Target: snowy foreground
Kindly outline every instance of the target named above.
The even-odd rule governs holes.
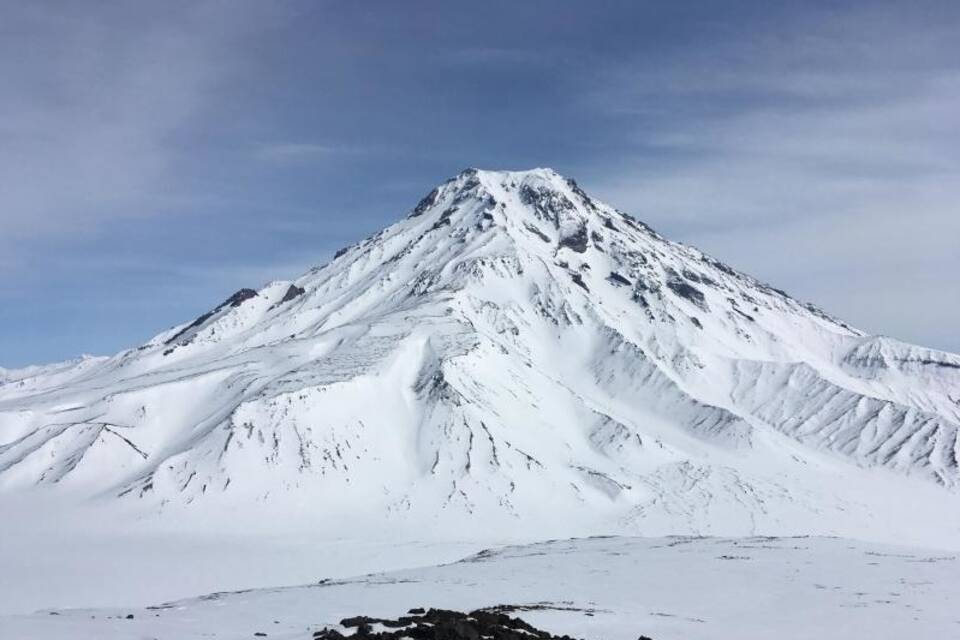
[[[337,580],[324,580],[304,586],[215,594],[144,608],[69,610],[0,617],[0,638],[145,639],[252,638],[256,632],[283,639],[312,638],[312,632],[356,614],[393,618],[416,606],[467,610],[505,604],[531,608],[514,613],[546,631],[591,639],[634,640],[641,635],[662,639],[871,638],[948,638],[960,635],[960,567],[955,554],[829,538],[641,538],[613,537],[554,541],[481,552],[455,563]]]

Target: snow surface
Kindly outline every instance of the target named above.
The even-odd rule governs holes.
[[[258,632],[283,640],[310,639],[311,633],[356,613],[393,618],[414,607],[428,606],[466,610],[505,604],[533,607],[515,614],[546,630],[575,637],[635,640],[641,633],[656,639],[768,640],[772,638],[865,640],[956,637],[960,624],[960,564],[954,554],[825,538],[754,538],[736,539],[676,537],[652,539],[618,537],[556,541],[483,552],[451,564],[336,580],[319,580],[306,586],[216,594],[139,609],[69,610],[0,618],[0,638],[136,639],[251,638]]]

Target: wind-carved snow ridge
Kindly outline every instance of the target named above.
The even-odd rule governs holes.
[[[406,217],[295,280],[239,291],[208,312],[120,355],[0,374],[0,490],[14,492],[35,485],[190,513],[192,504],[311,506],[329,516],[375,518],[447,526],[468,517],[492,527],[523,521],[558,527],[602,530],[614,526],[630,531],[716,533],[785,532],[862,533],[878,518],[928,518],[932,529],[955,530],[957,500],[960,409],[960,357],[865,334],[688,246],[670,242],[634,218],[590,197],[576,183],[548,169],[512,172],[468,169],[431,191]]]

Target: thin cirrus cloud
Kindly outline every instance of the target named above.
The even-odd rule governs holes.
[[[4,36],[0,42],[0,66],[8,88],[2,91],[0,163],[4,213],[0,218],[0,237],[9,240],[37,235],[81,232],[117,217],[143,215],[149,211],[142,202],[168,193],[174,179],[178,151],[174,138],[179,131],[209,106],[209,89],[229,68],[216,60],[228,37],[223,31],[211,33],[205,26],[202,9],[179,14],[174,20],[162,15],[141,16],[150,25],[131,30],[132,14],[89,11],[79,6],[25,3],[4,8]]]
[[[266,161],[282,162],[291,161],[308,161],[328,159],[334,159],[344,155],[352,155],[368,153],[372,153],[373,149],[365,149],[360,147],[330,144],[278,142],[265,144],[256,150],[257,157]]]
[[[621,121],[635,124],[629,135],[638,147],[662,152],[642,154],[620,172],[597,178],[596,187],[609,199],[644,216],[652,224],[821,305],[868,330],[956,350],[960,341],[944,319],[960,316],[960,284],[944,275],[960,271],[960,255],[955,241],[960,235],[960,63],[947,53],[958,46],[933,25],[922,37],[905,37],[886,21],[881,28],[852,29],[840,43],[822,33],[842,28],[844,22],[870,27],[870,17],[855,14],[836,18],[831,24],[802,24],[796,31],[784,30],[775,38],[727,44],[705,54],[722,63],[718,73],[708,73],[709,64],[695,55],[665,68],[647,69],[640,65],[625,65],[614,70],[589,100],[595,109],[610,108]],[[663,116],[663,105],[670,105],[674,114]]]

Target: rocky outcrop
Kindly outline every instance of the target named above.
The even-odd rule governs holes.
[[[334,629],[324,629],[313,634],[314,640],[342,640],[346,638],[385,640],[525,640],[537,639],[544,640],[574,640],[568,635],[559,636],[536,628],[519,618],[511,617],[501,611],[505,608],[499,607],[489,610],[478,610],[467,613],[441,609],[411,609],[408,615],[399,617],[395,620],[357,616],[341,620],[340,625],[355,631],[347,636]],[[638,640],[652,640],[645,636],[640,636]]]

